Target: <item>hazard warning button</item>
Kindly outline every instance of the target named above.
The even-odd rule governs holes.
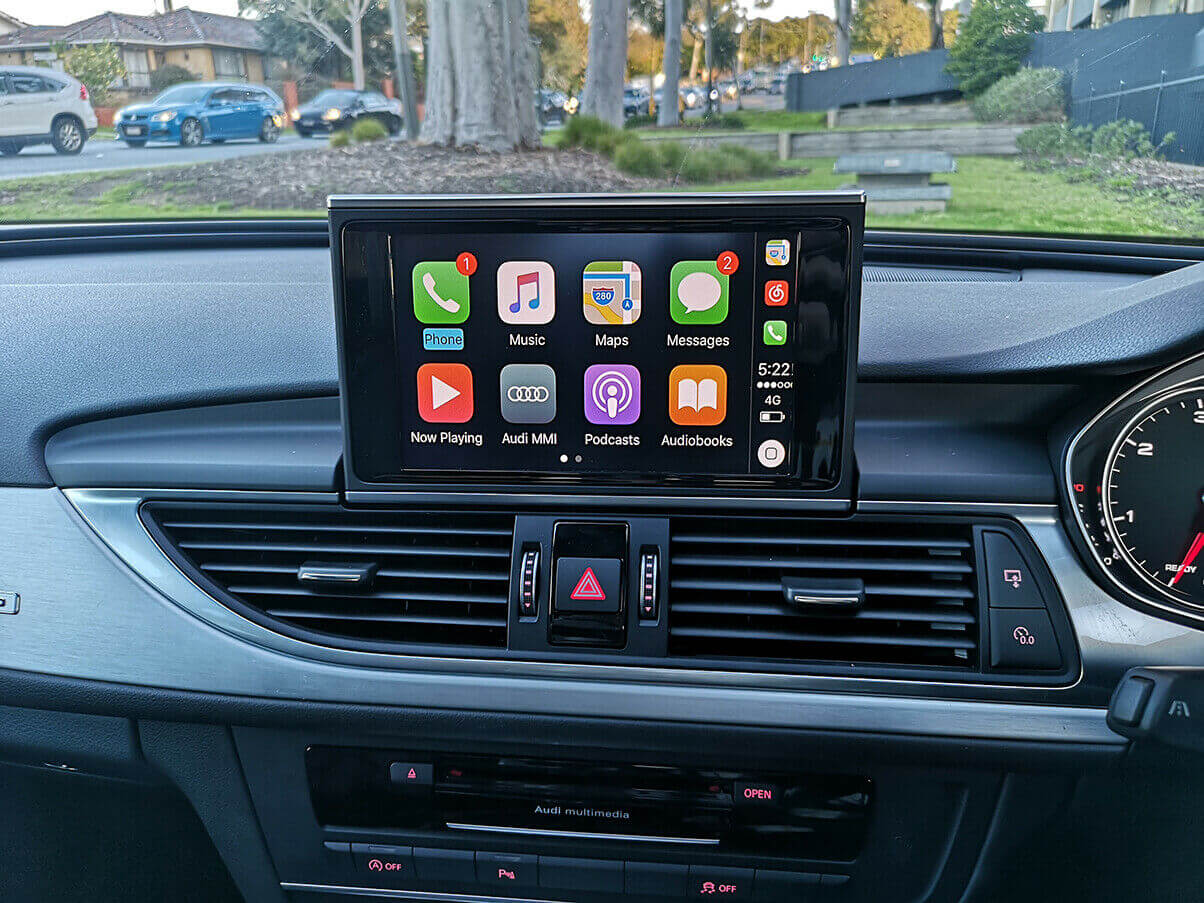
[[[613,558],[592,558],[560,557],[556,564],[556,582],[555,605],[558,612],[614,613],[621,611],[621,560]]]
[[[433,765],[428,763],[404,762],[397,761],[390,763],[389,774],[391,783],[397,787],[427,790],[433,787],[434,779]]]

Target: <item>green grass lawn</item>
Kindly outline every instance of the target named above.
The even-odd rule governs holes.
[[[960,157],[957,172],[940,178],[954,187],[947,212],[894,216],[871,215],[869,221],[874,227],[1094,235],[1204,237],[1204,200],[1175,204],[1143,193],[1127,198],[1089,182],[1070,182],[1057,173],[1025,170],[1014,158]],[[326,216],[322,208],[287,210],[241,209],[227,203],[200,205],[188,201],[187,168],[181,170],[180,183],[167,193],[147,199],[137,171],[55,176],[0,182],[0,218],[9,221],[85,220],[252,216]],[[680,186],[682,191],[828,190],[848,182],[848,177],[833,173],[834,157],[787,161],[779,166],[793,172],[759,180]]]
[[[946,212],[895,216],[870,215],[869,223],[876,227],[1036,233],[1204,237],[1204,201],[1197,201],[1193,210],[1145,195],[1127,198],[1109,193],[1090,182],[1071,183],[1057,173],[1025,170],[1015,158],[981,157],[958,157],[958,172],[939,177],[954,187]],[[826,190],[848,183],[849,177],[833,173],[834,157],[791,160],[781,166],[809,171],[804,174],[753,181],[689,186],[686,191]]]

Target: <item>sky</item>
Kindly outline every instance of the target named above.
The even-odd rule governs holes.
[[[69,24],[108,10],[138,15],[154,14],[157,0],[54,0],[49,4],[44,0],[0,0],[0,10],[30,24],[47,25]],[[789,16],[804,16],[813,10],[832,15],[834,3],[823,0],[772,0],[770,7],[763,11],[753,11],[751,2],[747,4],[751,16],[760,15],[773,21]],[[194,9],[229,15],[237,15],[238,0],[176,0],[176,8],[188,6]]]

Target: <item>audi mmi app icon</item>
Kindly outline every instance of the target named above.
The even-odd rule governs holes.
[[[511,364],[503,367],[500,374],[501,414],[507,422],[519,424],[546,424],[556,417],[556,376],[552,367],[544,364]]]

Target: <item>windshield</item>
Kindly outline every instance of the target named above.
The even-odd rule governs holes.
[[[154,104],[186,104],[199,102],[204,99],[210,88],[198,85],[183,85],[167,89],[153,100]]]
[[[357,96],[354,92],[348,91],[340,91],[328,90],[320,93],[312,100],[312,104],[318,106],[345,106],[350,104],[355,100]]]
[[[67,72],[84,83],[89,98],[49,97],[36,74],[9,78],[9,91],[39,97],[37,117],[0,116],[0,221],[325,216],[330,194],[816,191],[863,190],[872,228],[1200,240],[1204,230],[1204,0],[1150,3],[1070,0],[497,0],[457,14],[459,0],[196,0],[151,14],[149,1],[77,0],[67,4],[5,0],[15,26],[0,35],[0,63]],[[185,104],[204,98],[206,79],[229,85],[221,105],[185,116],[167,111],[122,117],[115,112],[139,104]],[[45,126],[67,112],[79,139],[55,144]],[[110,16],[100,43],[88,22]],[[271,106],[255,88],[267,88],[284,102]],[[359,91],[389,99],[358,105]]]

